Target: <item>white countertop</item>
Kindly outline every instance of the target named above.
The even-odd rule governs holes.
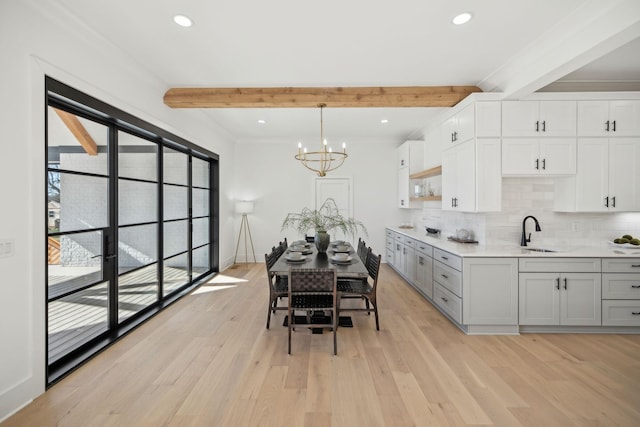
[[[547,249],[555,250],[557,252],[543,252],[531,251],[516,244],[510,245],[502,245],[459,243],[451,241],[444,237],[437,238],[427,234],[424,229],[406,229],[390,226],[389,229],[443,250],[462,257],[553,257],[557,258],[566,257],[585,257],[604,258],[611,257],[640,258],[640,245],[636,248],[623,248],[611,246],[606,242],[599,246],[577,247],[543,247]],[[534,244],[530,244],[527,248],[541,248]]]

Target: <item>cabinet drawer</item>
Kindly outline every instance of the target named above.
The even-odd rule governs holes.
[[[640,274],[622,273],[604,273],[602,276],[602,299],[636,299],[640,300]]]
[[[458,297],[439,284],[434,282],[434,302],[446,312],[452,319],[458,323],[462,324],[462,300]]]
[[[519,271],[524,272],[601,272],[601,262],[600,258],[519,258]]]
[[[395,264],[394,263],[394,254],[393,250],[386,249],[386,262],[391,265]]]
[[[402,236],[402,242],[407,246],[413,248],[415,247],[415,240],[412,238],[406,236]]]
[[[602,258],[602,271],[605,272],[636,273],[640,273],[640,258]]]
[[[404,240],[404,236],[402,234],[398,233],[394,233],[394,240],[398,242],[403,242]]]
[[[415,246],[416,250],[420,252],[422,254],[428,257],[433,257],[433,248],[432,246],[419,241],[416,241]]]
[[[461,258],[450,253],[434,247],[433,252],[433,258],[457,270],[462,271],[462,260]]]
[[[458,296],[462,295],[462,276],[461,272],[450,267],[438,261],[435,260],[433,270],[433,279]]]
[[[603,326],[640,326],[640,300],[602,300],[602,322]]]
[[[386,248],[393,250],[394,246],[394,242],[393,238],[386,237]]]

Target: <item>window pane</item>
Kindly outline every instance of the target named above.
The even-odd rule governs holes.
[[[172,185],[164,185],[164,198],[163,202],[164,210],[164,220],[188,218],[188,191],[187,187],[180,187]]]
[[[108,281],[52,302],[48,302],[48,362],[52,363],[101,333],[106,331],[108,327],[108,294],[107,290]]]
[[[108,134],[108,128],[100,124],[49,106],[48,111],[48,146],[47,153],[49,166],[54,168],[57,164],[61,169],[105,175],[108,173],[108,154],[107,150]],[[70,128],[74,129],[78,136],[76,136],[71,132]]]
[[[108,179],[104,178],[62,173],[56,173],[59,177],[59,195],[48,195],[48,209],[55,211],[53,221],[49,220],[49,231],[71,231],[85,229],[107,227],[108,201],[107,197]]]
[[[200,159],[192,156],[192,185],[195,187],[209,188],[209,162]]]
[[[204,216],[209,216],[209,190],[199,189],[193,188],[192,193],[193,217]]]
[[[48,237],[48,297],[53,298],[103,279],[102,262],[102,231],[82,233],[52,237]]]
[[[168,222],[163,224],[164,246],[164,256],[165,258],[181,252],[184,252],[188,250],[188,221],[182,221]]]
[[[135,268],[150,264],[157,261],[157,224],[122,228],[119,229],[118,260],[119,272],[120,274]]]
[[[118,132],[118,173],[119,177],[126,177],[153,181],[157,181],[157,145],[152,142],[124,132]]]
[[[176,290],[187,283],[189,281],[188,270],[188,252],[168,259],[164,261],[164,269],[163,273],[164,277],[164,285],[163,287],[165,296]]]
[[[146,267],[124,275],[120,275],[118,279],[118,316],[120,322],[127,318],[154,303],[158,300],[158,289],[157,264],[152,264]]]
[[[163,182],[168,183],[187,185],[188,183],[188,156],[185,154],[169,148],[164,148],[163,153],[164,153],[163,162]]]
[[[211,246],[207,245],[195,250],[192,252],[193,260],[193,266],[192,277],[196,277],[209,271],[210,269],[209,257],[210,247]]]
[[[119,194],[118,198],[119,208],[118,216],[120,225],[157,221],[158,212],[157,211],[157,184],[148,183],[119,179]]]
[[[209,243],[209,218],[202,218],[198,219],[193,219],[193,226],[192,247],[196,247],[205,244]]]

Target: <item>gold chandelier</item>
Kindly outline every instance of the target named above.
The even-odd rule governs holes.
[[[323,109],[327,104],[322,103],[317,105],[320,109],[320,138],[321,146],[319,151],[307,151],[306,147],[303,148],[301,142],[298,143],[298,153],[294,159],[301,161],[305,167],[317,173],[321,177],[326,176],[327,172],[334,170],[341,166],[348,156],[346,153],[346,143],[342,143],[342,152],[338,151],[334,152],[331,147],[328,147],[327,141],[323,135]]]

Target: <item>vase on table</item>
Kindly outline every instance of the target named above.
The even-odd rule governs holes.
[[[327,251],[330,241],[330,236],[327,232],[322,230],[318,230],[315,235],[314,240],[315,245],[319,253],[324,253]]]

